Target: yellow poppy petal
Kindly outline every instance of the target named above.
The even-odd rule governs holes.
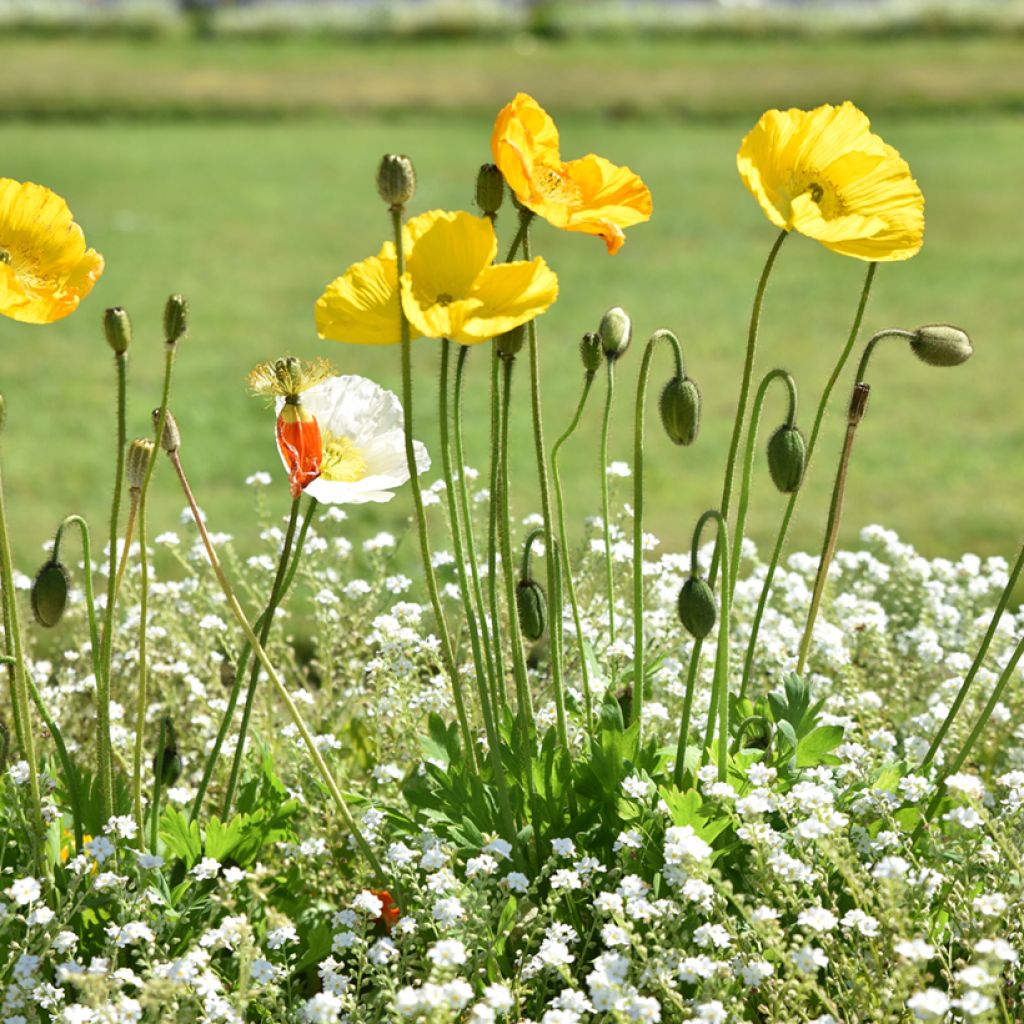
[[[413,219],[405,226],[411,243],[406,260],[406,268],[411,276],[418,303],[425,307],[435,302],[449,302],[467,295],[478,275],[495,260],[498,242],[491,221],[484,217],[477,217],[465,212],[447,212],[435,210]]]
[[[397,264],[392,247],[390,257],[386,246],[379,256],[371,257],[353,265],[328,286],[316,304],[315,316],[318,335],[327,339],[357,344],[377,345],[398,343],[400,339],[399,313],[397,283]]]
[[[464,344],[473,344],[491,339],[533,319],[546,311],[557,299],[559,286],[557,277],[542,258],[538,257],[533,260],[493,265],[481,274],[472,295],[478,304],[459,331],[452,335],[453,339]]]
[[[533,181],[537,164],[559,163],[559,135],[554,121],[533,98],[521,92],[497,115],[491,141],[492,157],[512,190],[524,203],[536,196]]]

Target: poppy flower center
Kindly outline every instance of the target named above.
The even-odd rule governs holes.
[[[339,435],[331,435],[325,432],[323,440],[320,475],[325,480],[340,482],[357,482],[367,476],[368,466],[364,455],[355,443],[347,437]]]
[[[454,301],[454,297],[448,293],[440,293],[436,299],[436,303],[443,306],[448,306]]]
[[[12,257],[9,251],[0,244],[0,263],[5,264],[10,264],[12,261]]]
[[[571,205],[580,205],[582,200],[580,187],[558,167],[547,165],[538,168],[536,179],[536,186],[546,200]]]

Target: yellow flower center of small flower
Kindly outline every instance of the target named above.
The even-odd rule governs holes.
[[[346,436],[336,436],[325,433],[323,439],[323,448],[320,475],[323,479],[340,482],[355,482],[361,480],[367,475],[368,465],[360,449]]]

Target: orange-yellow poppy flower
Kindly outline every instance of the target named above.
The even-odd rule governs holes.
[[[18,321],[40,324],[56,321],[72,313],[89,293],[104,270],[104,258],[94,250],[86,248],[84,235],[63,198],[43,186],[0,178],[0,314]]]
[[[532,97],[521,92],[498,113],[491,141],[492,156],[511,189],[523,205],[558,228],[595,235],[603,238],[611,255],[619,251],[625,240],[624,229],[649,219],[652,211],[651,193],[641,179],[627,167],[619,167],[594,154],[564,163],[560,157],[558,131],[552,119]]]
[[[869,261],[893,261],[911,258],[921,248],[924,228],[924,198],[907,165],[896,150],[870,131],[870,120],[851,102],[837,106],[825,105],[810,111],[796,109],[767,111],[742,142],[737,158],[738,172],[770,221],[781,229],[797,231],[842,254]]]
[[[558,280],[543,259],[496,264],[497,240],[490,220],[465,213],[433,210],[412,219],[404,226],[405,270],[401,283],[401,302],[413,337],[446,337],[465,346],[487,341],[525,323],[546,311],[558,296]],[[316,326],[321,337],[358,344],[388,344],[400,341],[398,318],[398,278],[394,247],[388,242],[377,256],[358,262],[328,286],[316,305]]]

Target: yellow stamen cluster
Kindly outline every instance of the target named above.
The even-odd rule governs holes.
[[[323,451],[321,461],[321,477],[329,481],[346,482],[357,482],[367,475],[368,466],[365,458],[359,448],[348,437],[325,434],[323,438]]]
[[[328,359],[320,358],[310,361],[300,360],[293,357],[259,363],[248,375],[247,382],[249,389],[253,394],[262,396],[292,398],[327,379],[335,373]]]

